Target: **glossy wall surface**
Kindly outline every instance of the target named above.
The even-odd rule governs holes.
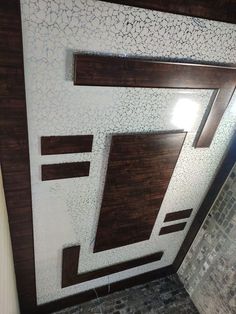
[[[231,63],[236,63],[235,54],[236,26],[222,23],[123,6],[92,0],[71,0],[46,1],[21,0],[22,12],[25,69],[31,169],[36,269],[37,300],[40,304],[149,271],[158,268],[171,265],[197,211],[233,133],[236,114],[235,106],[236,96],[234,96],[220,124],[210,148],[198,149],[193,148],[193,142],[212,93],[212,90],[184,90],[100,87],[84,87],[74,86],[72,74],[73,62],[73,52],[90,52],[95,53],[153,57],[163,59]],[[181,129],[189,131],[161,207],[150,240],[94,254],[93,250],[104,185],[112,133],[124,133],[169,131]],[[62,289],[61,284],[62,262],[62,249],[74,245],[81,245],[79,268],[81,273],[137,258],[160,251],[164,251],[163,257],[160,261]],[[42,136],[56,136],[59,135],[94,135],[92,152],[57,155],[41,155],[40,144]],[[89,176],[59,180],[41,181],[41,164],[90,161]],[[194,208],[191,215],[184,230],[178,233],[159,236],[166,213],[184,210]],[[186,112],[186,103],[192,108]],[[171,225],[172,221],[164,224]]]

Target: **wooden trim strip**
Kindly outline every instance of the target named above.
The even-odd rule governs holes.
[[[204,0],[206,1],[199,0],[192,0],[188,2],[181,0],[126,0],[102,0],[102,1],[126,5],[148,9],[171,13],[184,15],[191,16],[213,20],[232,23],[236,23],[236,4],[235,0]]]
[[[70,163],[54,164],[42,165],[42,181],[51,180],[64,179],[69,178],[80,177],[89,176],[90,166],[90,162],[74,162]]]
[[[193,209],[187,209],[185,210],[177,211],[175,212],[167,213],[165,217],[164,222],[166,222],[178,220],[188,218],[190,217]]]
[[[93,135],[75,135],[73,136],[57,136],[41,137],[41,154],[44,155],[60,154],[77,153],[92,152]]]
[[[32,211],[30,169],[26,106],[22,40],[21,27],[20,0],[10,0],[8,1],[0,1],[0,27],[1,31],[0,42],[0,160],[3,178],[3,183],[6,201],[13,253],[17,287],[18,292],[20,309],[21,313],[33,313],[36,306],[35,272]]]
[[[161,228],[159,235],[163,235],[176,232],[184,230],[185,226],[186,226],[186,222],[183,222],[185,223],[181,223],[167,226]]]
[[[217,173],[197,213],[185,238],[177,255],[174,261],[173,266],[177,272],[183,260],[191,246],[198,232],[206,217],[218,195],[226,180],[236,162],[236,131],[231,142],[227,151],[224,157]]]
[[[213,89],[216,91],[211,99],[209,103],[210,109],[207,117],[203,120],[195,142],[195,147],[209,147],[211,143],[217,128],[232,96],[236,85],[236,68],[232,67],[228,67],[181,63],[165,62],[161,62],[153,60],[144,59],[107,56],[99,56],[75,54],[75,70],[74,85],[105,86],[126,87],[161,88],[185,88],[208,89]]]
[[[139,258],[102,268],[92,271],[86,273],[78,274],[78,267],[80,252],[80,246],[74,246],[67,248],[63,249],[62,266],[62,288],[66,287],[94,279],[112,274],[113,273],[119,272],[136,267],[161,260],[162,256],[163,256],[164,252],[159,252]]]

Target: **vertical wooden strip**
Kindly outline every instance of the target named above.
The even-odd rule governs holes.
[[[36,292],[35,281],[34,258],[33,228],[32,215],[31,192],[29,155],[26,106],[25,95],[22,38],[21,27],[20,4],[18,0],[0,1],[0,134],[1,138],[0,145],[1,164],[8,215],[11,237],[18,293],[21,313],[34,313],[36,305]]]

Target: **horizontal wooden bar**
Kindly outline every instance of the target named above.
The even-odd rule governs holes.
[[[236,4],[235,0],[192,0],[190,1],[176,0],[117,0],[102,0],[102,1],[132,6],[148,9],[171,13],[184,15],[191,16],[213,20],[227,22],[232,23],[236,23]]]
[[[89,176],[90,164],[90,162],[75,162],[71,163],[51,164],[46,165],[42,165],[42,181],[51,180],[63,179],[67,178],[80,177]]]
[[[183,222],[185,223],[181,223],[167,226],[161,228],[159,235],[162,235],[176,232],[180,231],[184,229],[186,225],[186,222]]]
[[[132,268],[144,265],[150,263],[158,261],[161,259],[164,253],[162,251],[142,257],[110,266],[102,268],[92,271],[80,274],[78,274],[78,267],[80,252],[80,246],[74,246],[67,248],[63,249],[62,264],[62,287],[66,287],[105,276],[109,275],[113,273],[120,272]]]
[[[156,88],[185,88],[202,89],[214,89],[215,92],[209,103],[209,110],[208,115],[204,117],[195,141],[195,147],[209,147],[211,143],[217,128],[232,96],[234,92],[236,83],[236,68],[230,67],[196,64],[165,62],[161,62],[150,59],[130,58],[109,56],[87,55],[75,54],[74,85],[104,86],[125,87]]]
[[[41,137],[41,154],[44,155],[60,154],[77,153],[90,152],[92,151],[93,135],[76,135],[72,136],[57,136]]]
[[[164,222],[174,221],[176,220],[188,218],[190,217],[193,209],[185,209],[187,210],[183,210],[169,213],[166,214]]]
[[[75,71],[74,84],[77,85],[126,87],[155,88],[187,88],[210,89],[219,88],[228,81],[232,81],[236,82],[236,76],[235,78],[236,69],[232,67],[228,67],[208,65],[184,63],[162,62],[151,59],[123,57],[95,55],[89,55],[75,54]]]

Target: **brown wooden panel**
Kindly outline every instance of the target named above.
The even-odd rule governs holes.
[[[159,210],[183,144],[186,134],[185,132],[173,133],[143,134],[130,134],[113,136],[111,146],[103,198],[97,230],[94,252],[102,251],[142,241],[149,239]]]
[[[159,235],[162,235],[176,232],[181,231],[185,228],[186,224],[186,222],[183,222],[185,223],[181,223],[167,226],[161,228]]]
[[[193,209],[189,209],[185,210],[179,211],[168,213],[166,214],[164,222],[174,221],[176,220],[188,218],[190,217]]]
[[[75,153],[91,152],[92,150],[93,135],[77,135],[73,136],[57,136],[41,137],[41,154],[44,155],[60,154]]]
[[[236,0],[193,0],[189,1],[177,0],[118,0],[101,0],[103,1],[132,6],[161,11],[166,12],[197,17],[226,22],[232,23],[236,23]]]
[[[126,58],[107,56],[98,56],[75,54],[75,70],[74,85],[106,86],[135,87],[158,88],[186,88],[209,89],[214,89],[218,92],[214,93],[215,98],[210,100],[211,109],[207,117],[205,117],[198,133],[195,143],[195,147],[209,147],[222,117],[235,89],[236,81],[236,68],[219,66],[165,62],[160,62],[152,60],[133,58]]]
[[[21,29],[20,4],[18,0],[9,0],[7,1],[0,1],[0,160],[6,201],[13,253],[18,294],[21,313],[33,313],[36,306],[36,297],[33,236],[30,170],[28,143],[27,116],[25,98],[22,40]]]
[[[62,270],[62,287],[66,287],[105,276],[109,275],[113,273],[120,272],[125,270],[143,265],[157,261],[161,259],[163,255],[163,252],[159,252],[142,257],[110,266],[102,268],[92,271],[86,273],[78,274],[78,267],[80,252],[80,246],[74,246],[67,248],[63,249]]]
[[[65,179],[67,178],[80,177],[89,176],[90,164],[90,162],[75,162],[71,163],[53,164],[46,165],[42,165],[42,181],[49,180]]]

